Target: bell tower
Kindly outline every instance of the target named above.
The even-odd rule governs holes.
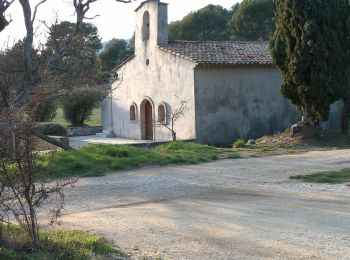
[[[168,17],[167,4],[159,1],[161,0],[147,0],[142,2],[139,7],[135,10],[136,14],[135,42],[135,55],[146,55],[154,49],[159,45],[168,45]]]

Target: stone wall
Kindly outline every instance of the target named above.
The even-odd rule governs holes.
[[[68,127],[66,128],[68,137],[69,136],[82,136],[95,135],[102,132],[102,127],[100,126],[84,126],[82,127]]]

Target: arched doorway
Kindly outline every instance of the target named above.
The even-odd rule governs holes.
[[[153,106],[151,102],[147,99],[145,99],[142,103],[140,109],[141,107],[141,138],[144,140],[154,140],[154,134],[153,115]]]

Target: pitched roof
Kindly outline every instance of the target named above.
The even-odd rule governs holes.
[[[113,71],[118,70],[120,68],[135,57],[135,54],[133,53],[129,53],[128,56],[124,57],[126,58],[124,59],[113,68]]]
[[[267,42],[254,42],[232,41],[227,42],[207,41],[200,42],[190,41],[174,41],[176,42],[160,46],[160,49],[185,58],[202,65],[213,65],[211,64],[220,65],[272,65],[272,60]]]

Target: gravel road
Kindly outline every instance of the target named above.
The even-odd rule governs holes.
[[[145,168],[133,171],[110,174],[104,177],[80,179],[75,189],[68,193],[62,228],[68,228],[88,230],[102,235],[130,254],[132,259],[138,259],[143,256],[165,259],[322,259],[350,259],[350,187],[346,185],[325,185],[307,184],[287,179],[290,175],[305,174],[329,169],[333,170],[350,167],[350,150],[311,152],[306,154],[219,161],[199,165],[159,167]]]

